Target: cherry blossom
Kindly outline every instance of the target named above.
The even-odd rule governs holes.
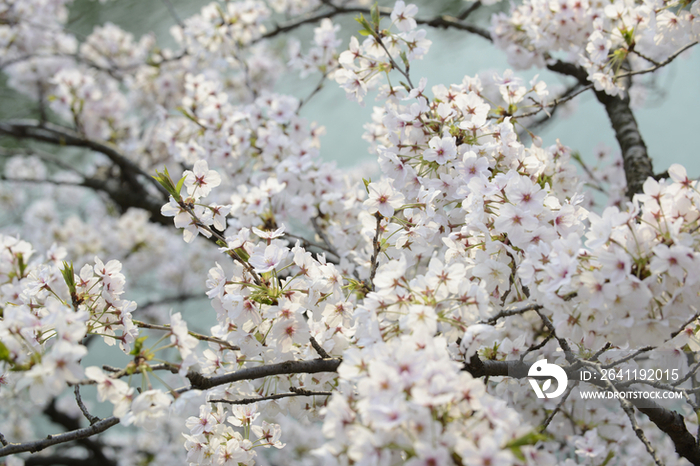
[[[0,213],[13,223],[0,228],[0,453],[20,452],[6,463],[31,462],[31,452],[105,459],[126,464],[443,464],[520,465],[533,464],[681,464],[698,456],[695,395],[697,334],[699,186],[684,167],[676,164],[655,177],[632,110],[667,66],[699,41],[699,2],[596,2],[522,0],[494,12],[487,31],[473,12],[495,2],[477,2],[457,13],[434,16],[400,0],[388,9],[357,2],[294,0],[213,2],[172,27],[173,49],[160,45],[152,33],[138,38],[109,22],[80,37],[68,25],[70,2],[28,0],[0,5],[0,64],[9,88],[31,102],[40,116],[0,122],[0,133],[31,145],[4,147]],[[375,102],[364,135],[378,171],[340,169],[324,160],[323,127],[306,119],[306,103],[320,92],[339,92],[357,103]],[[438,27],[473,35],[504,50],[513,68],[429,84],[413,64],[429,52]],[[594,167],[576,148],[534,133],[540,124],[561,114],[580,92],[593,95],[604,108],[619,139],[625,133],[620,154],[601,147]],[[563,368],[574,385],[559,399],[537,399],[527,379],[530,366],[544,359]],[[640,388],[684,396],[672,410],[659,403],[657,416],[633,400],[584,400],[584,389],[610,394]],[[656,381],[576,380],[581,370],[618,372],[669,369]],[[318,80],[310,95],[284,95],[275,84],[291,71]],[[38,426],[56,419],[82,441],[65,450],[61,433],[47,438]],[[535,66],[563,75],[567,86],[522,77],[517,71]],[[357,13],[361,36],[340,27],[339,16]],[[309,24],[308,44],[298,41],[295,30]]]

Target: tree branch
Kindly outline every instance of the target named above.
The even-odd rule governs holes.
[[[84,178],[81,185],[97,191],[104,191],[123,211],[132,206],[150,211],[153,221],[168,226],[172,225],[172,220],[165,217],[159,212],[165,201],[165,196],[160,199],[155,198],[147,191],[144,183],[151,183],[157,187],[158,191],[165,194],[164,189],[150,176],[137,165],[126,157],[113,147],[104,143],[88,139],[70,129],[49,123],[41,123],[35,120],[11,120],[0,123],[0,134],[20,139],[39,141],[61,146],[69,146],[87,148],[103,154],[109,158],[120,170],[121,182],[113,179],[106,179]],[[143,177],[143,181],[139,181],[138,177]]]
[[[357,13],[369,15],[371,12],[369,8],[357,7],[345,7],[336,5],[330,1],[322,2],[331,9],[327,11],[314,14],[284,25],[279,25],[269,32],[261,36],[259,40],[273,37],[283,33],[288,32],[306,24],[311,24],[326,18],[331,18],[335,16],[344,14]],[[424,18],[426,19],[415,18],[417,24],[446,29],[451,28],[461,30],[475,34],[489,41],[492,41],[489,31],[474,25],[463,23],[459,17],[455,17],[448,15],[441,15],[434,18]],[[386,17],[391,15],[392,8],[379,7],[379,15]],[[473,10],[468,8],[462,15],[464,20]]]
[[[221,339],[201,334],[188,330],[188,334],[193,337],[201,341],[212,342],[231,350],[240,350],[240,347],[231,344]],[[169,324],[163,325],[159,325],[151,324],[137,320],[133,320],[133,322],[137,327],[141,328],[157,330],[161,330],[165,331],[172,332],[172,328]]]
[[[49,435],[44,439],[22,443],[8,443],[8,445],[0,449],[0,457],[23,452],[30,452],[32,453],[40,451],[50,446],[54,445],[87,438],[102,432],[119,423],[119,419],[115,417],[110,417],[101,420],[88,427],[71,431],[65,433],[54,435]],[[116,464],[105,458],[104,462],[99,464]]]
[[[195,372],[189,372],[186,377],[190,380],[191,388],[204,390],[221,385],[242,380],[252,380],[274,375],[327,372],[336,372],[342,360],[338,358],[331,359],[323,359],[296,361],[288,361],[281,363],[260,366],[242,369],[232,373],[209,377],[205,377],[200,374]]]
[[[227,400],[223,399],[209,400],[207,401],[211,403],[216,403],[220,402],[235,405],[239,405],[255,403],[261,401],[281,399],[286,397],[309,396],[331,396],[333,392],[329,391],[312,391],[291,387],[291,393],[283,393],[257,397],[247,398],[236,400]]]
[[[622,98],[608,95],[601,91],[595,91],[596,97],[604,105],[622,153],[623,163],[627,184],[627,196],[631,199],[634,194],[643,192],[643,185],[647,178],[654,176],[653,166],[633,113],[630,107],[630,100],[628,96]]]

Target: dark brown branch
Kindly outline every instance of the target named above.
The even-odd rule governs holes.
[[[74,388],[74,392],[77,404],[83,414],[88,421],[92,425],[99,421],[101,418],[94,416],[90,414],[87,408],[84,404],[80,392],[80,385],[75,385]]]
[[[331,357],[325,350],[317,341],[312,335],[309,339],[312,346],[322,359],[330,359]]]
[[[145,184],[151,182],[160,192],[165,194],[164,189],[150,176],[137,165],[126,157],[113,147],[104,143],[88,139],[68,128],[49,123],[41,123],[35,120],[12,120],[0,123],[0,134],[20,139],[39,141],[60,146],[69,146],[87,148],[103,154],[109,158],[120,170],[120,179],[111,178],[107,179],[84,178],[81,185],[95,190],[104,192],[124,211],[130,207],[136,207],[146,210],[151,213],[153,221],[168,226],[172,225],[172,220],[163,216],[160,211],[162,206],[165,202],[165,195],[161,198],[156,198],[147,191]]]
[[[101,420],[88,427],[74,430],[60,434],[47,436],[45,439],[21,443],[8,443],[8,445],[0,449],[0,457],[25,452],[30,452],[32,453],[40,451],[50,446],[77,440],[85,439],[102,432],[119,423],[119,419],[115,417],[110,417]],[[104,462],[98,463],[103,465],[116,464],[105,457]]]
[[[81,424],[79,419],[68,415],[56,408],[56,401],[55,399],[48,405],[47,405],[43,412],[52,422],[57,424],[68,430],[76,430],[81,428]],[[103,446],[99,439],[81,438],[76,442],[87,450],[90,454],[91,459],[107,466],[112,466],[117,464],[113,461],[109,460],[104,454],[102,450]],[[99,418],[93,417],[91,424],[99,421]],[[83,404],[81,400],[79,404]]]
[[[521,308],[517,309],[505,310],[500,311],[499,313],[485,321],[481,321],[478,323],[492,325],[496,323],[499,319],[516,315],[522,314],[529,311],[535,311],[539,310],[543,308],[543,306],[538,304],[531,304]]]
[[[477,26],[461,22],[458,18],[447,15],[443,15],[432,19],[420,19],[416,18],[416,24],[424,24],[435,28],[448,29],[448,28],[457,29],[477,35],[490,42],[493,42],[490,34],[487,30]]]
[[[481,1],[476,1],[467,8],[461,13],[456,18],[462,21],[466,19],[474,12],[482,6],[482,5]]]
[[[45,456],[31,456],[24,461],[24,466],[55,466],[59,465],[64,466],[94,466],[97,464],[95,459],[91,457],[85,458],[77,458],[69,456],[59,455],[49,455]],[[99,463],[100,465],[106,463]],[[109,464],[114,464],[113,462]]]
[[[132,175],[142,175],[161,191],[164,192],[163,188],[137,165],[114,148],[104,143],[88,139],[70,129],[50,123],[41,123],[35,120],[11,120],[0,123],[0,133],[21,139],[37,140],[54,144],[88,148],[106,155],[109,159],[123,171]]]
[[[608,95],[601,91],[596,91],[596,97],[604,106],[610,120],[622,153],[623,163],[627,184],[627,195],[630,199],[634,194],[643,192],[642,187],[647,178],[654,176],[653,166],[633,113],[630,107],[630,100],[628,96],[622,98]]]
[[[205,377],[198,373],[194,372],[188,373],[187,378],[190,380],[191,388],[205,390],[217,386],[233,382],[245,380],[252,380],[277,375],[328,372],[336,372],[338,367],[342,361],[338,358],[331,359],[323,359],[296,361],[288,361],[281,363],[260,366],[242,369],[232,373],[209,377]]]
[[[293,30],[306,24],[313,24],[325,18],[331,18],[338,15],[356,13],[368,15],[371,13],[369,8],[357,7],[344,7],[334,4],[330,1],[324,1],[323,3],[331,8],[329,11],[317,13],[283,25],[279,25],[267,33],[261,36],[259,40],[273,37]],[[447,15],[441,15],[434,18],[424,18],[426,19],[415,18],[417,24],[446,29],[451,28],[461,30],[475,34],[489,41],[492,41],[490,34],[487,30],[474,25],[463,23],[460,18]],[[391,15],[392,8],[379,8],[379,15],[386,17]],[[472,12],[468,10],[465,18]]]

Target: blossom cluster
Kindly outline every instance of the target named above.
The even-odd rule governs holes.
[[[214,409],[211,404],[201,406],[199,416],[188,418],[186,424],[190,431],[189,435],[185,434],[185,447],[188,452],[187,459],[190,463],[205,465],[222,465],[255,464],[254,459],[258,454],[254,449],[260,447],[267,448],[274,447],[280,449],[286,446],[280,441],[281,429],[278,424],[270,424],[263,420],[254,424],[260,415],[255,404],[244,406],[235,406],[229,411],[219,402]],[[246,437],[236,430],[232,427],[244,428]],[[258,438],[253,441],[249,438],[251,433]]]
[[[493,15],[490,31],[496,45],[508,52],[510,64],[522,70],[533,66],[543,67],[551,62],[552,53],[562,51],[567,53],[586,70],[589,79],[597,90],[613,95],[628,92],[629,86],[626,79],[620,79],[626,72],[642,70],[658,64],[684,47],[700,40],[700,4],[696,2],[617,2],[611,3],[573,0],[547,1],[527,1],[520,4],[513,4],[509,12]]]
[[[633,356],[651,346],[669,351],[668,363],[689,370],[688,353],[700,348],[697,332],[699,187],[679,164],[669,168],[667,180],[647,179],[642,193],[623,203],[620,171],[606,175],[616,189],[605,212],[595,213],[584,183],[605,183],[595,170],[580,178],[573,163],[582,158],[559,141],[549,145],[526,129],[533,116],[552,108],[551,89],[537,76],[528,83],[511,71],[464,77],[460,83],[431,85],[411,75],[411,64],[425,55],[432,44],[417,22],[418,8],[399,0],[390,11],[373,8],[359,20],[365,40],[352,37],[343,51],[339,25],[325,17],[314,30],[312,47],[306,53],[294,42],[288,67],[334,80],[350,99],[363,104],[375,90],[378,103],[364,134],[382,172],[373,181],[320,160],[322,128],[299,115],[303,100],[274,92],[273,85],[284,66],[265,38],[281,30],[272,15],[308,15],[333,4],[314,0],[238,1],[210,4],[171,31],[181,52],[157,48],[152,35],[138,39],[111,24],[96,28],[80,45],[65,30],[66,2],[26,0],[0,5],[0,61],[12,87],[40,101],[69,127],[39,122],[40,131],[70,130],[71,139],[104,154],[86,163],[67,164],[38,149],[9,159],[4,171],[12,183],[48,181],[56,185],[27,197],[5,192],[43,257],[18,236],[0,235],[0,400],[32,398],[25,403],[45,407],[71,386],[96,385],[97,397],[123,425],[146,429],[148,441],[114,435],[107,440],[123,462],[167,464],[250,464],[265,461],[259,447],[311,452],[297,464],[472,464],[514,466],[538,464],[645,464],[651,457],[614,403],[595,410],[571,398],[561,404],[535,399],[525,381],[501,375],[484,380],[465,370],[472,361],[527,364],[543,356],[557,362],[637,367]],[[527,0],[492,18],[492,39],[507,50],[516,68],[553,65],[552,53],[567,51],[599,90],[615,95],[626,89],[622,74],[660,63],[698,38],[698,4],[542,2]],[[148,268],[161,284],[182,294],[195,284],[204,289],[213,311],[188,323],[186,314],[161,309],[133,320],[137,302],[124,299],[126,278],[143,277]],[[96,182],[118,205],[133,183],[166,165],[154,178],[170,195],[166,202],[153,182],[136,195],[158,199],[149,214],[172,219],[175,229],[151,225],[147,211],[131,209],[116,215],[114,205],[75,192]],[[130,355],[124,368],[84,366],[89,335]],[[659,456],[675,461],[674,444],[656,430],[650,436]],[[295,363],[338,363],[327,371],[289,371]],[[150,347],[138,327],[160,332],[161,338]],[[23,430],[22,412],[13,410],[8,420]],[[62,215],[62,201],[85,215]],[[625,354],[617,360],[605,353],[610,347]],[[644,430],[656,429],[649,420],[640,422]],[[672,388],[684,391],[693,380]]]
[[[96,256],[94,265],[85,265],[77,275],[65,262],[61,271],[59,261],[66,256],[65,250],[58,248],[49,252],[46,264],[32,260],[33,250],[29,243],[2,235],[0,278],[2,285],[3,318],[0,324],[3,351],[2,372],[16,370],[22,375],[15,382],[17,391],[27,388],[35,403],[44,404],[49,398],[57,395],[70,383],[77,383],[84,377],[80,362],[88,350],[81,342],[88,333],[101,336],[107,345],[114,345],[118,342],[122,350],[129,352],[138,332],[130,317],[137,303],[122,299],[125,281],[120,262],[114,260],[105,264]]]

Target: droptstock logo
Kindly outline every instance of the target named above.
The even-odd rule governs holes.
[[[546,359],[541,359],[532,365],[529,370],[528,375],[530,377],[529,381],[538,398],[555,398],[561,396],[567,388],[568,378],[564,369],[557,365],[548,363]],[[552,377],[557,381],[557,389],[550,393],[546,391],[551,387]],[[540,379],[548,377],[540,388],[538,381],[532,378]]]

